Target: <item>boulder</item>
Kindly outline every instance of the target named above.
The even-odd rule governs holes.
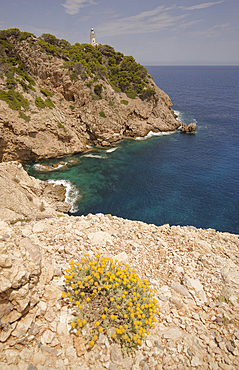
[[[180,129],[181,132],[184,133],[195,133],[197,126],[195,122],[192,122],[194,123],[189,123],[191,124],[187,125],[184,123],[182,123],[182,125]]]

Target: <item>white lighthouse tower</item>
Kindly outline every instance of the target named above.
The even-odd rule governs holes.
[[[90,43],[93,47],[94,46],[98,45],[96,42],[94,30],[95,29],[91,28],[90,37]]]

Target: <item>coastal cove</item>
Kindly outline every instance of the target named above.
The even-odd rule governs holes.
[[[79,191],[78,201],[72,209],[74,215],[85,215],[89,213],[99,213],[110,214],[133,220],[138,220],[157,225],[168,223],[172,225],[193,225],[200,228],[212,228],[233,233],[239,233],[239,157],[238,153],[239,139],[238,119],[239,113],[238,99],[239,87],[235,83],[238,79],[239,67],[153,67],[146,67],[157,85],[169,95],[173,104],[172,108],[179,116],[179,121],[187,123],[197,122],[197,131],[195,135],[183,135],[178,131],[151,137],[145,140],[124,140],[114,147],[106,149],[95,149],[86,153],[40,162],[48,164],[75,161],[52,172],[43,172],[34,164],[26,164],[25,167],[30,175],[45,180],[63,180],[73,185],[73,194],[68,194],[74,199]]]

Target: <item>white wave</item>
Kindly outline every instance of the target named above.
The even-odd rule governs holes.
[[[90,154],[86,154],[81,157],[99,158],[102,159],[106,159],[106,157],[105,156]]]
[[[114,148],[107,149],[106,152],[109,153],[113,152],[117,149],[119,148],[116,147],[112,147]]]
[[[33,170],[40,171],[44,171],[49,172],[58,170],[63,167],[67,165],[67,162],[63,162],[59,163],[56,167],[51,166],[51,165],[35,164],[34,164],[33,168],[35,169]]]
[[[176,119],[182,124],[183,121],[182,114],[180,111],[174,111],[174,112],[177,116],[177,118]]]
[[[71,205],[71,207],[70,212],[73,213],[77,212],[78,209],[77,204],[77,200],[81,197],[79,193],[79,191],[76,186],[71,183],[70,181],[66,180],[59,180],[49,179],[51,180],[47,180],[46,183],[53,184],[53,186],[56,185],[62,185],[66,187],[65,201],[69,204]]]
[[[150,131],[146,136],[142,137],[136,137],[135,140],[145,140],[150,138],[154,136],[163,136],[170,135],[175,133],[175,131],[165,132],[156,132]]]

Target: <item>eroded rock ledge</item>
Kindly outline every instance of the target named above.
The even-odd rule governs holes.
[[[165,225],[158,227],[140,222],[126,220],[114,216],[100,214],[72,218],[68,215],[37,221],[21,222],[11,225],[0,221],[0,369],[9,370],[35,369],[40,370],[51,368],[62,370],[81,368],[87,370],[116,369],[120,370],[165,369],[222,369],[233,370],[239,367],[239,277],[238,252],[239,236],[232,234],[200,229],[190,226],[185,227]],[[86,351],[83,339],[70,334],[68,322],[73,311],[60,300],[63,283],[62,275],[70,260],[78,260],[86,253],[92,255],[99,252],[106,256],[111,256],[133,267],[141,277],[149,280],[156,291],[155,295],[159,301],[160,312],[155,329],[151,330],[146,342],[138,349],[134,355],[123,358],[121,349],[101,334],[97,343],[90,352]]]
[[[65,188],[61,185],[54,186],[38,179],[29,176],[20,163],[16,162],[5,162],[0,164],[0,187],[1,191],[0,202],[0,219],[14,222],[19,219],[41,219],[48,217],[56,216],[60,212],[68,212],[72,206],[65,202]]]

